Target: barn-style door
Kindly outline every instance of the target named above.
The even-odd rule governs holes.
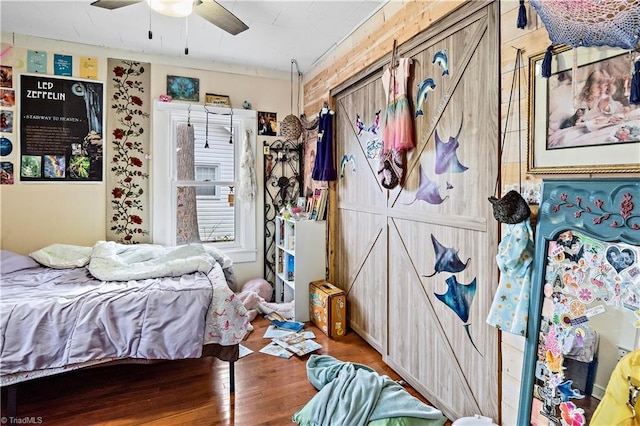
[[[357,76],[349,85],[335,89],[337,158],[341,174],[336,184],[335,265],[336,283],[348,293],[348,314],[351,327],[382,353],[386,362],[452,419],[479,413],[498,420],[498,332],[485,322],[497,284],[497,267],[495,261],[498,239],[498,224],[493,218],[487,197],[492,195],[498,170],[499,72],[498,2],[468,2],[421,35],[399,47],[400,57],[412,57],[413,63],[408,89],[413,109],[416,146],[408,155],[404,186],[386,190],[378,180],[379,150],[382,139],[382,126],[375,128],[376,114],[387,106],[381,79],[383,68],[389,61],[390,55],[367,76]],[[419,86],[433,86],[418,100]]]

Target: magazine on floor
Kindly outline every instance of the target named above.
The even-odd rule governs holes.
[[[305,338],[305,333],[289,333],[287,335],[272,339],[272,342],[293,353],[299,356],[302,356],[319,349],[323,347],[313,340]]]
[[[304,327],[305,323],[297,321],[293,321],[287,320],[279,314],[275,312],[272,312],[264,316],[267,319],[275,326],[280,329],[283,329],[291,331],[296,332],[300,330]]]
[[[258,352],[278,357],[288,359],[294,355],[281,346],[273,342],[269,343]]]

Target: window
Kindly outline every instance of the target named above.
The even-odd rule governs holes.
[[[200,165],[196,164],[195,169],[195,180],[201,182],[215,182],[218,178],[217,174],[218,170],[218,165]],[[196,194],[198,198],[211,197],[215,197],[218,192],[216,186],[197,186],[196,189]]]
[[[234,195],[239,185],[240,171],[238,167],[247,136],[253,148],[256,143],[255,131],[256,121],[256,111],[234,110],[232,123],[229,109],[180,104],[156,102],[154,110],[153,165],[153,243],[175,245],[193,241],[195,232],[201,242],[214,245],[223,250],[236,262],[256,261],[256,210],[254,201],[247,206]],[[193,145],[187,135],[193,130]]]

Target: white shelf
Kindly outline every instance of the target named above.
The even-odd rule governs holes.
[[[295,320],[305,322],[309,320],[309,282],[324,279],[326,274],[326,221],[284,219],[276,216],[276,256],[275,260],[276,269],[275,298],[276,302],[294,302]]]

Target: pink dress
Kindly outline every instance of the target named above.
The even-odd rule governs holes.
[[[402,58],[398,60],[398,66],[394,69],[388,68],[383,72],[382,81],[387,98],[387,105],[383,118],[383,145],[378,172],[378,176],[383,187],[390,189],[403,184],[406,161],[405,151],[410,150],[415,146],[413,128],[413,118],[407,93],[407,83],[410,72],[411,58]],[[395,44],[391,63],[395,64]]]
[[[410,102],[407,96],[407,84],[410,73],[410,68],[412,59],[408,58],[402,58],[398,60],[398,66],[395,70],[395,84],[390,68],[386,68],[382,76],[382,81],[385,92],[387,95],[387,107],[384,115],[383,148],[385,152],[390,150],[401,151],[411,150],[415,145],[413,127],[413,119],[411,109]]]

